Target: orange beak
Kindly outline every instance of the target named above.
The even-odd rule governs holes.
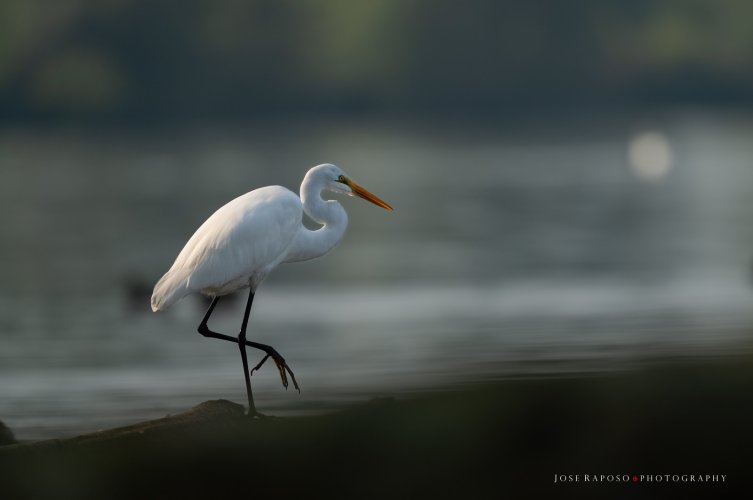
[[[347,178],[346,183],[351,189],[354,195],[358,196],[364,199],[389,211],[393,210],[391,206],[364,188],[360,186],[351,180]]]

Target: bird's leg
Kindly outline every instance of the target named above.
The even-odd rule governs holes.
[[[238,344],[242,359],[243,369],[249,404],[249,415],[254,415],[257,413],[254,405],[250,381],[250,373],[248,367],[246,348],[246,329],[254,296],[254,291],[250,290],[248,299],[240,332],[238,336]]]
[[[234,342],[238,344],[241,352],[249,406],[249,416],[254,416],[258,415],[255,406],[251,389],[247,358],[245,348],[248,343],[245,340],[245,325],[247,322],[251,303],[254,296],[252,291],[246,310],[244,318],[244,327],[237,339],[233,337],[217,333],[210,330],[207,323],[220,297],[215,297],[212,301],[203,319],[198,328],[199,333],[204,336]]]
[[[244,332],[243,339],[230,336],[218,333],[209,329],[207,322],[215,307],[219,297],[215,297],[209,307],[201,323],[198,328],[198,331],[202,336],[219,339],[240,344],[241,340],[245,346],[265,351],[266,355],[262,361],[253,369],[249,372],[244,366],[245,371],[250,374],[259,369],[268,358],[272,357],[276,364],[282,380],[283,385],[287,390],[288,384],[288,378],[287,374],[289,374],[295,388],[301,392],[294,374],[281,355],[275,349],[270,346],[251,341],[246,340]],[[245,332],[245,326],[247,323],[253,296],[253,291],[247,304],[247,310],[244,316],[244,325],[241,331]]]
[[[239,337],[239,346],[243,345],[242,350],[242,354],[244,361],[244,368],[249,375],[247,377],[247,383],[249,383],[248,378],[252,373],[260,368],[268,358],[272,357],[276,365],[282,381],[283,386],[287,389],[288,385],[288,380],[287,373],[289,373],[295,387],[300,393],[300,389],[293,373],[282,356],[276,350],[270,346],[246,340],[246,330],[255,291],[251,290],[247,304]],[[264,351],[266,354],[262,361],[258,364],[248,373],[245,355],[245,346],[248,345]]]

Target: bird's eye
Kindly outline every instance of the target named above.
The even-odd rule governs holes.
[[[341,183],[345,183],[345,176],[343,175],[339,175],[337,179],[337,181]]]

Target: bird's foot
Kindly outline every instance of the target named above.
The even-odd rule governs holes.
[[[270,347],[264,358],[251,370],[251,374],[261,368],[262,365],[271,357],[275,363],[281,378],[283,386],[287,389],[289,385],[288,374],[290,375],[290,380],[292,380],[294,387],[300,394],[300,388],[293,372],[288,365],[285,360],[277,351]]]

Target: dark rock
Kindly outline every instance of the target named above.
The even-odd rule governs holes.
[[[10,429],[0,420],[0,446],[12,444],[16,443],[15,437]]]

